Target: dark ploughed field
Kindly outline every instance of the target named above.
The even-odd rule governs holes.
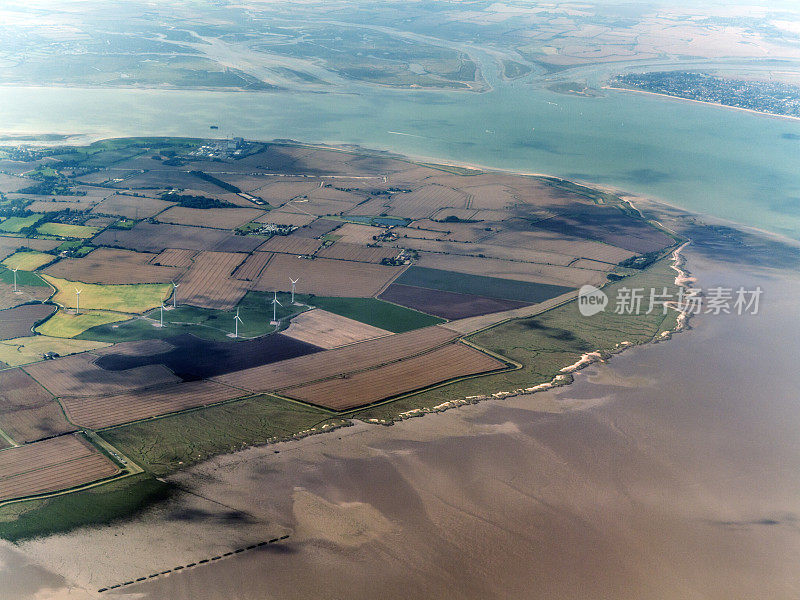
[[[520,308],[528,305],[528,303],[469,294],[465,294],[399,284],[391,284],[378,298],[433,315],[452,320],[498,312]]]
[[[53,305],[37,304],[29,304],[10,309],[0,311],[0,339],[10,339],[32,335],[32,327],[37,323],[44,320],[55,312],[57,307]]]
[[[217,342],[204,340],[189,334],[164,339],[174,348],[166,351],[134,355],[109,353],[97,359],[95,365],[108,371],[121,371],[147,365],[163,365],[185,381],[193,381],[272,363],[321,351],[319,347],[279,334],[270,335],[250,340],[234,342]]]

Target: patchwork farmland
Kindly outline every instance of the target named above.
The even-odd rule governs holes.
[[[124,473],[88,442],[98,429],[107,440],[123,439],[145,466],[150,464],[121,431],[125,427],[168,431],[168,423],[193,422],[192,427],[208,427],[213,415],[225,415],[212,447],[230,448],[219,439],[264,441],[268,430],[290,435],[322,423],[333,424],[393,401],[404,407],[416,397],[509,375],[519,364],[460,341],[479,329],[555,306],[586,282],[599,286],[637,272],[636,258],[648,266],[676,242],[616,196],[559,180],[418,164],[392,156],[279,143],[243,142],[243,153],[209,161],[200,150],[214,140],[152,140],[101,142],[73,151],[69,167],[54,152],[47,165],[81,195],[15,194],[16,212],[0,222],[0,477],[0,501],[56,491]],[[211,454],[182,451],[174,438],[159,436],[147,454],[167,457],[164,464],[179,465]],[[0,159],[0,167],[20,176],[0,176],[0,193],[7,195],[34,183],[16,163]],[[174,163],[159,153],[166,147],[175,151]],[[20,267],[16,291],[10,269]]]
[[[0,501],[56,491],[81,485],[115,475],[119,470],[115,464],[85,441],[76,436],[64,436],[10,449],[0,452]]]

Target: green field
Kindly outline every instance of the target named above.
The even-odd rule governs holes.
[[[26,228],[34,225],[45,215],[35,213],[25,217],[9,217],[0,224],[0,231],[11,233],[17,233]]]
[[[100,228],[80,225],[75,225],[59,223],[50,223],[43,224],[37,228],[37,232],[43,235],[48,235],[69,238],[85,239],[92,237],[100,231]]]
[[[25,271],[34,271],[38,268],[53,261],[55,257],[49,254],[36,251],[22,251],[16,253],[2,261],[2,264],[10,269],[16,268]]]
[[[595,351],[612,352],[623,342],[639,344],[651,341],[661,333],[675,327],[677,312],[671,309],[665,317],[660,310],[648,315],[620,315],[613,313],[613,300],[606,311],[591,317],[582,317],[578,311],[577,302],[573,301],[535,317],[513,320],[474,334],[466,338],[476,345],[511,359],[523,365],[521,369],[467,380],[416,394],[392,403],[358,412],[358,418],[391,419],[400,413],[414,408],[429,407],[451,400],[503,391],[511,391],[551,381],[563,367],[577,362],[582,354]],[[664,259],[646,271],[603,288],[612,300],[620,287],[665,288],[674,293],[677,288],[674,283],[675,272],[670,268],[671,260]]]
[[[423,267],[412,266],[397,278],[394,283],[433,289],[464,294],[469,294],[522,302],[537,303],[550,299],[568,292],[574,289],[569,287],[468,274]]]
[[[130,319],[130,315],[104,311],[96,311],[82,312],[78,315],[60,310],[55,313],[44,323],[36,328],[36,332],[42,335],[63,338],[74,338],[88,329],[98,326]]]
[[[160,322],[160,307],[150,311],[145,315],[150,319],[134,319],[120,324],[102,324],[88,329],[76,336],[80,339],[114,342],[164,338],[180,334],[189,333],[205,339],[220,341],[232,341],[228,334],[233,332],[233,316],[236,311],[225,311],[178,305],[177,309],[164,310],[164,328],[154,327],[153,322]],[[272,293],[256,292],[248,292],[238,305],[240,317],[239,333],[242,338],[257,337],[274,331],[275,327],[270,324],[273,316],[271,301],[273,297]],[[282,319],[303,310],[303,307],[290,306],[288,294],[278,294],[278,299],[284,306],[278,307],[277,316]]]
[[[42,360],[42,355],[47,352],[54,352],[63,356],[107,346],[106,343],[84,340],[78,340],[50,337],[43,335],[32,336],[0,341],[0,361],[11,366],[17,366]]]
[[[140,313],[159,306],[162,300],[168,297],[172,290],[171,284],[149,284],[115,285],[86,284],[43,275],[43,278],[58,290],[52,301],[65,307],[76,308],[76,288],[81,290],[80,299],[80,308],[88,310],[100,310],[115,311],[127,313]]]
[[[19,270],[16,274],[16,279],[18,286],[48,286],[39,276],[32,272]],[[14,279],[14,273],[4,265],[0,264],[0,282],[11,285],[13,285]]]
[[[262,444],[270,440],[287,438],[298,432],[326,423],[342,423],[341,419],[332,418],[330,413],[321,409],[268,396],[250,398],[103,431],[101,436],[141,466],[153,474],[162,475],[218,454],[232,452],[249,445]]]
[[[12,542],[69,531],[78,527],[105,524],[127,517],[153,504],[167,499],[171,492],[171,487],[146,474],[137,474],[85,490],[57,496],[47,499],[37,499],[0,506],[0,537]]]
[[[327,311],[396,333],[400,333],[445,322],[445,320],[434,316],[373,298],[310,297],[298,295],[299,300]]]

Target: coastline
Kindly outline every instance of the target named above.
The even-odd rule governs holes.
[[[736,110],[763,116],[796,121],[800,121],[800,117],[779,114],[740,107],[715,102],[711,102],[682,97],[673,95],[630,88],[622,88],[609,85],[605,85],[600,89],[627,92],[632,92],[683,101],[695,103],[709,106]]]
[[[613,356],[633,347],[657,343],[671,339],[672,335],[690,329],[690,315],[670,304],[669,308],[678,312],[675,327],[660,333],[647,342],[636,344],[629,342],[622,342],[614,349],[608,352],[597,350],[585,353],[574,363],[561,368],[559,373],[551,381],[509,391],[504,390],[450,400],[429,408],[418,408],[403,412],[391,419],[380,419],[374,418],[361,421],[365,423],[389,426],[407,419],[419,417],[489,400],[525,396],[569,385],[574,382],[574,373],[598,362],[608,362]],[[692,242],[687,241],[671,252],[672,268],[676,273],[674,283],[685,290],[696,281],[687,268],[685,256],[680,252]],[[356,417],[352,420],[360,420]]]

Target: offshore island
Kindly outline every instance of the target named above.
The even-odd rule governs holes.
[[[130,138],[99,141],[87,146],[9,146],[0,148],[0,521],[0,538],[18,541],[127,517],[175,492],[162,477],[214,456],[362,422],[384,424],[488,397],[532,392],[570,382],[572,370],[630,346],[663,339],[682,324],[685,316],[673,307],[629,314],[608,309],[591,317],[580,316],[576,290],[586,284],[602,288],[610,298],[622,286],[678,292],[674,266],[682,238],[649,219],[618,195],[556,178],[515,175],[447,165],[425,164],[391,154],[280,141],[267,143],[235,139]]]

